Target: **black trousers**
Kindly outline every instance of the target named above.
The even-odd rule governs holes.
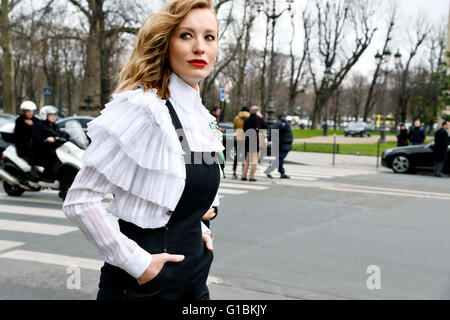
[[[436,176],[440,176],[442,173],[444,167],[445,161],[438,161],[440,162],[435,162],[434,171],[434,175]]]

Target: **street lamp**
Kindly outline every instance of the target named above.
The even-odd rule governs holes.
[[[383,115],[381,132],[380,139],[381,144],[386,142],[386,117],[387,85],[389,70],[389,63],[391,60],[392,54],[388,47],[381,56],[379,50],[375,56],[375,62],[377,66],[381,66],[384,62],[385,66],[384,71],[384,85],[383,106]],[[398,67],[401,62],[401,55],[399,51],[395,55],[395,66]]]
[[[333,77],[333,73],[330,67],[327,67],[324,72],[325,88],[325,121],[323,127],[323,136],[327,136],[328,124],[328,99],[329,85],[329,81],[331,81]]]
[[[261,1],[263,0],[258,0],[255,2],[258,13],[264,12],[268,20],[272,20],[271,50],[271,61],[269,81],[269,92],[268,103],[266,111],[266,123],[269,128],[275,121],[274,115],[275,111],[274,100],[274,95],[273,93],[274,87],[274,40],[276,20],[286,11],[292,11],[292,4],[295,0],[285,0],[287,7],[281,11],[282,12],[277,13],[276,8],[276,3],[282,2],[279,0],[269,0]]]

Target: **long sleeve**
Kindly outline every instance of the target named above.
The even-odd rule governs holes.
[[[87,238],[99,251],[104,260],[113,265],[121,268],[134,277],[137,278],[143,274],[150,264],[152,260],[152,255],[140,247],[135,242],[124,235],[120,230],[118,222],[115,217],[106,210],[102,203],[105,194],[112,192],[114,185],[109,182],[104,175],[98,172],[94,167],[84,166],[78,173],[68,193],[63,205],[63,211],[68,218],[76,223]]]

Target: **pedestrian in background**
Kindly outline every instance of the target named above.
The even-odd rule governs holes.
[[[290,124],[292,123],[287,120],[286,114],[280,114],[278,118],[280,119],[272,126],[272,130],[279,130],[279,152],[276,156],[276,158],[268,168],[264,172],[268,178],[273,178],[271,174],[273,170],[278,167],[278,171],[281,179],[290,179],[290,177],[285,174],[284,161],[287,155],[292,148],[293,137]]]
[[[420,120],[416,120],[415,119],[413,129],[412,127],[410,131],[408,137],[411,144],[412,145],[420,145],[424,143],[425,139],[425,134],[423,128],[422,129]]]
[[[447,121],[444,121],[440,129],[435,132],[434,158],[435,162],[434,171],[434,176],[439,177],[443,177],[442,171],[447,158],[449,139],[448,130],[449,126]]]
[[[219,125],[219,129],[223,134],[224,130],[224,129],[220,127],[220,121],[221,113],[222,111],[220,107],[216,106],[214,106],[211,112],[211,116],[212,114],[216,119],[218,127]]]
[[[261,115],[259,112],[259,106],[252,106],[250,109],[250,117],[244,121],[244,130],[246,137],[246,158],[241,179],[243,181],[256,182],[255,175],[257,169],[257,165],[259,161],[260,151],[260,129],[267,128]],[[251,164],[249,180],[247,178],[247,174]],[[250,137],[254,137],[256,133],[256,139],[250,139]]]
[[[245,143],[246,139],[244,129],[244,121],[250,117],[250,111],[247,106],[243,106],[241,110],[238,114],[234,119],[233,125],[235,130],[234,144],[234,148],[235,152],[233,166],[233,175],[232,179],[237,181],[237,177],[236,173],[238,161],[244,163],[246,155]]]
[[[403,146],[407,146],[409,145],[408,138],[408,131],[404,123],[400,123],[397,133],[397,146],[399,147]]]

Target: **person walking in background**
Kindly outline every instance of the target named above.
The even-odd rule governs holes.
[[[409,140],[412,146],[413,145],[420,145],[424,143],[425,139],[425,134],[423,128],[422,129],[420,120],[416,120],[414,121],[414,125],[411,129],[408,135]]]
[[[246,155],[245,143],[246,139],[244,129],[244,121],[250,117],[250,111],[247,106],[243,106],[241,110],[235,118],[233,123],[235,131],[234,146],[235,153],[234,157],[233,168],[233,175],[232,179],[237,181],[237,177],[236,173],[238,161],[244,163]]]
[[[447,160],[448,147],[449,143],[449,139],[448,130],[449,126],[447,121],[444,121],[441,128],[435,132],[434,158],[435,162],[434,171],[434,176],[439,177],[443,177],[442,171],[446,160]]]
[[[408,131],[404,123],[400,123],[397,134],[397,146],[399,147],[403,146],[407,146],[409,145],[408,138]]]
[[[259,112],[259,106],[252,106],[250,109],[250,114],[249,118],[244,121],[244,130],[246,138],[245,143],[246,157],[245,161],[242,175],[241,180],[246,181],[256,182],[255,175],[260,154],[259,150],[260,148],[260,129],[267,128],[262,117]],[[250,175],[249,179],[247,179],[247,174],[251,164]],[[250,142],[250,136],[254,137],[256,134],[256,139],[252,139]]]
[[[290,179],[290,177],[285,174],[284,161],[287,155],[292,148],[293,137],[290,125],[291,121],[287,121],[286,114],[280,114],[278,118],[280,119],[272,126],[272,130],[279,130],[279,152],[276,156],[276,158],[268,168],[264,172],[268,178],[273,178],[271,173],[274,169],[278,167],[278,171],[281,179]]]
[[[224,129],[220,127],[220,121],[221,113],[222,111],[220,107],[216,106],[214,106],[211,112],[211,115],[215,117],[217,122],[218,127],[219,125],[219,129],[223,134],[224,130]]]

